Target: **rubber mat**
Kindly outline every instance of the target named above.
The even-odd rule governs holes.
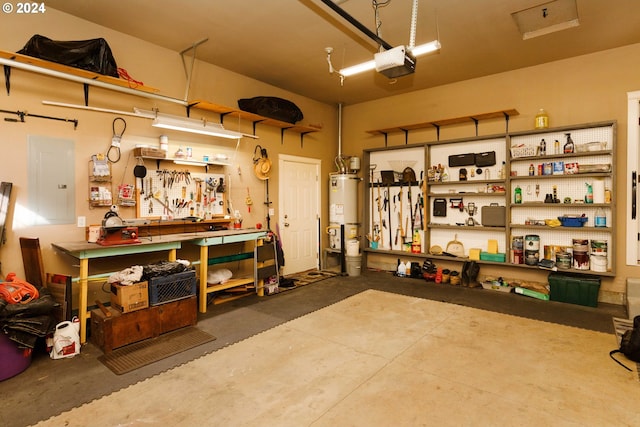
[[[217,338],[195,327],[187,327],[164,334],[158,337],[146,340],[117,349],[108,354],[104,354],[98,358],[102,363],[115,373],[119,375],[126,373],[158,361],[216,339]]]
[[[296,287],[302,286],[332,277],[338,276],[338,273],[330,271],[320,270],[310,270],[286,276],[285,278],[290,279],[294,281]]]

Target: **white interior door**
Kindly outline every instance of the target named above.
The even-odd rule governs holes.
[[[318,227],[320,216],[319,210],[320,200],[320,183],[319,179],[320,167],[320,160],[286,155],[279,155],[279,226],[285,261],[284,274],[291,274],[317,268],[319,264],[319,242]]]
[[[627,157],[627,176],[624,178],[628,181],[627,194],[627,212],[625,213],[626,221],[626,265],[640,265],[640,247],[639,249],[640,223],[640,193],[638,189],[640,186],[640,152],[639,148],[640,140],[640,91],[628,92],[628,112]]]

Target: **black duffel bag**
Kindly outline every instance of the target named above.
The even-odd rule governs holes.
[[[259,96],[254,98],[240,99],[238,101],[238,105],[241,110],[293,124],[303,119],[303,113],[293,102],[283,99],[275,97]]]
[[[56,41],[40,35],[34,35],[18,53],[69,66],[114,77],[119,77],[116,62],[113,56],[110,48],[106,41],[102,38],[80,41]]]

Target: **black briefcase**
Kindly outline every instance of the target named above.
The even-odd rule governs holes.
[[[448,157],[449,163],[449,167],[470,166],[475,164],[475,153],[467,153],[465,154],[460,154],[452,155]]]
[[[477,167],[481,167],[494,166],[496,163],[496,154],[494,150],[490,152],[478,153],[475,154],[475,164]]]

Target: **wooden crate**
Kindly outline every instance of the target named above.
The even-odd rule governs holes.
[[[156,337],[161,334],[175,330],[183,327],[195,325],[197,321],[197,302],[196,295],[188,298],[128,313],[123,313],[111,307],[107,307],[112,316],[107,317],[101,310],[96,309],[91,312],[91,342],[98,346],[106,353],[120,347],[147,339]]]

